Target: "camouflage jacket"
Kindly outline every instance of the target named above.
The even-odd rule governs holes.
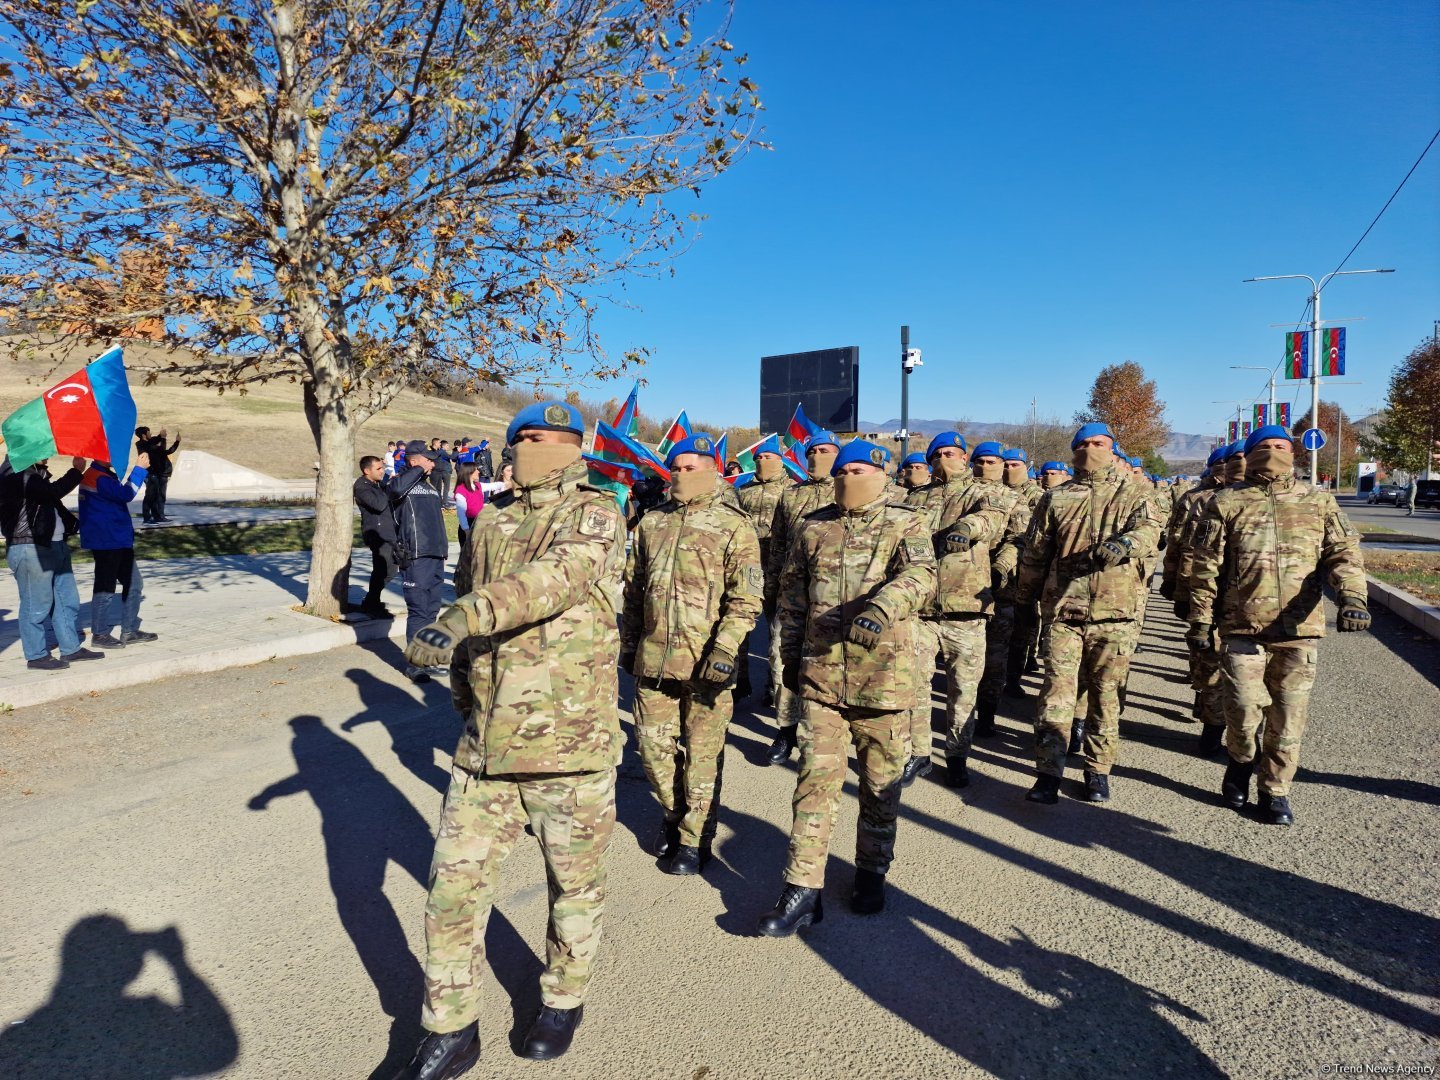
[[[640,678],[693,680],[712,647],[738,658],[743,641],[760,613],[763,585],[756,534],[746,513],[723,499],[719,492],[682,504],[671,499],[645,515],[634,534],[627,566],[621,632],[621,653],[636,655],[633,674]]]
[[[774,516],[768,546],[765,552],[764,574],[766,583],[765,607],[768,613],[776,610],[782,572],[789,550],[806,516],[834,502],[834,479],[825,478],[790,486],[784,493]]]
[[[927,618],[955,614],[988,614],[993,607],[991,555],[1008,537],[1007,526],[1011,518],[1015,497],[1009,490],[993,482],[976,482],[964,478],[944,485],[933,484],[912,492],[907,502],[926,514],[937,562],[937,591],[921,611]],[[971,546],[965,553],[947,553],[945,538],[962,519],[971,527]]]
[[[1217,478],[1206,478],[1201,486],[1186,491],[1175,500],[1166,528],[1167,545],[1164,554],[1163,580],[1173,588],[1175,601],[1189,601],[1189,582],[1192,530],[1222,482]]]
[[[773,525],[782,497],[793,485],[787,473],[769,481],[754,480],[739,489],[736,493],[741,507],[751,518],[757,538],[763,546],[767,546],[772,533]]]
[[[1363,604],[1368,594],[1358,534],[1331,495],[1287,476],[1270,482],[1249,479],[1218,491],[1195,529],[1193,563],[1190,579],[1191,622],[1218,625],[1221,635],[1253,636],[1271,640],[1323,637],[1322,585],[1327,578],[1339,594],[1355,595]]]
[[[1026,505],[1028,509],[1033,510],[1046,490],[1034,481],[1027,479],[1025,483],[1015,488],[1010,488]]]
[[[1039,598],[1045,620],[1078,623],[1136,619],[1144,586],[1136,564],[1156,552],[1161,521],[1153,501],[1141,487],[1124,481],[1112,466],[1048,491],[1035,509],[1019,562],[1018,601],[1027,604]],[[1092,552],[1100,543],[1117,538],[1129,548],[1128,557],[1105,569],[1092,561]]]
[[[468,718],[453,763],[473,774],[557,774],[604,770],[618,764],[623,744],[617,713],[617,588],[624,558],[625,528],[612,494],[586,484],[588,468],[580,461],[544,485],[502,493],[489,504],[472,535],[469,555],[472,589],[455,604],[472,615],[487,606],[495,622],[491,634],[472,636],[460,645],[452,662],[452,696],[457,709]]]
[[[992,553],[991,561],[996,581],[997,598],[1009,600],[1014,594],[1014,586],[1004,584],[1016,575],[1025,540],[1033,515],[1032,507],[1021,494],[1022,489],[1007,488],[1001,481],[976,480],[975,485],[1007,493],[1010,499],[1006,524],[1003,537]]]
[[[799,664],[800,697],[828,704],[884,710],[905,710],[915,706],[915,616],[934,594],[937,567],[926,517],[910,507],[880,499],[851,512],[832,504],[808,516],[790,550],[782,576],[778,615],[781,661]],[[872,651],[846,641],[851,621],[872,603],[886,614],[889,625]]]

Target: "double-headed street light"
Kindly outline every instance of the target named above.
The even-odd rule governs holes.
[[[1271,423],[1275,423],[1275,367],[1267,368],[1250,365],[1230,365],[1231,370],[1258,370],[1267,372],[1269,376],[1268,389],[1268,415]]]
[[[1318,282],[1311,276],[1303,274],[1271,275],[1244,279],[1244,283],[1275,280],[1300,279],[1308,281],[1312,288],[1310,296],[1311,317],[1311,350],[1312,362],[1310,379],[1311,387],[1311,426],[1319,427],[1319,384],[1320,332],[1322,324],[1320,317],[1320,293],[1331,279],[1338,276],[1394,272],[1393,268],[1362,270],[1338,270],[1324,276]],[[1310,470],[1312,487],[1318,483],[1318,450],[1312,449],[1310,453]]]

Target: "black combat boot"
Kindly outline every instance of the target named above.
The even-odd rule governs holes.
[[[1202,726],[1198,742],[1198,753],[1202,756],[1208,756],[1212,755],[1221,748],[1225,731],[1224,726],[1207,724]]]
[[[928,775],[932,772],[933,766],[929,757],[913,756],[907,762],[902,772],[901,787],[908,787],[919,777]]]
[[[702,854],[700,848],[686,845],[679,845],[673,857],[663,868],[666,873],[677,876],[691,876],[700,874],[702,859]]]
[[[1061,777],[1048,774],[1040,774],[1031,790],[1027,794],[1025,798],[1029,801],[1050,805],[1058,804],[1058,794],[1061,781]]]
[[[1239,762],[1231,758],[1228,762],[1222,783],[1221,795],[1224,805],[1232,809],[1241,810],[1249,800],[1249,786],[1253,768],[1253,762]]]
[[[1017,676],[1007,680],[1003,688],[1006,696],[1019,698],[1023,698],[1027,696],[1027,691]]]
[[[396,1074],[394,1080],[451,1080],[469,1071],[478,1061],[481,1048],[477,1024],[472,1024],[458,1031],[449,1033],[426,1033],[410,1062]]]
[[[885,906],[885,875],[857,867],[854,880],[851,902],[852,910],[858,914],[867,915],[882,912]]]
[[[978,737],[991,737],[996,734],[995,715],[995,705],[991,704],[977,704],[974,735]]]
[[[767,760],[769,765],[778,765],[786,762],[797,744],[797,727],[793,725],[781,728],[768,753]]]
[[[1108,802],[1110,798],[1109,779],[1108,775],[1086,771],[1084,775],[1087,801],[1096,803],[1103,802]]]
[[[823,921],[823,899],[822,890],[787,884],[774,908],[760,919],[757,929],[761,935],[773,937],[790,936],[803,927],[818,924]]]
[[[679,823],[663,820],[658,830],[652,846],[652,851],[655,857],[663,859],[673,854],[679,845]]]
[[[962,788],[967,787],[970,781],[967,765],[967,756],[960,755],[958,756],[947,756],[946,762],[947,772],[947,786],[951,788]]]
[[[1066,754],[1076,756],[1080,754],[1083,746],[1084,720],[1073,720],[1071,732]]]
[[[527,1035],[521,1053],[522,1057],[537,1060],[549,1060],[560,1057],[567,1052],[583,1016],[583,1005],[570,1009],[560,1009],[543,1005]]]
[[[1294,817],[1286,795],[1270,795],[1260,791],[1257,795],[1257,808],[1263,821],[1268,824],[1281,825],[1293,825]]]

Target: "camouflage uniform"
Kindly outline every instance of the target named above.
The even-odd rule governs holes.
[[[1038,604],[1033,603],[1022,607],[1014,604],[1014,623],[1010,633],[1008,651],[1002,681],[1005,685],[1018,685],[1021,678],[1037,654],[1040,626],[1040,621]],[[1033,480],[1028,480],[1015,490],[1032,513],[1045,489]],[[1024,521],[1027,529],[1029,520],[1028,515]]]
[[[791,549],[806,516],[834,503],[834,483],[832,478],[826,477],[788,487],[782,496],[774,516],[764,570],[767,587],[777,590],[766,598],[766,610],[777,610],[781,577]],[[778,727],[784,728],[797,726],[804,704],[781,685],[774,698]],[[770,658],[772,673],[779,673],[783,666],[780,657],[780,636],[772,623]]]
[[[993,608],[991,550],[1005,538],[1014,496],[996,481],[977,481],[966,474],[949,482],[936,481],[911,493],[907,502],[926,513],[937,559],[937,593],[923,608],[916,630],[916,690],[919,700],[911,715],[911,755],[928,759],[931,751],[931,682],[937,651],[942,659],[947,681],[946,757],[968,756],[974,731],[973,707],[985,660],[985,627]],[[971,546],[965,553],[947,553],[945,538],[962,519],[971,527]]]
[[[1194,533],[1206,510],[1223,483],[1223,474],[1217,471],[1196,487],[1184,492],[1175,501],[1168,524],[1162,591],[1170,595],[1179,612],[1188,617],[1190,598],[1189,578],[1192,566]],[[1218,653],[1190,648],[1189,655],[1191,685],[1195,693],[1194,715],[1206,726],[1221,727],[1225,724]]]
[[[474,629],[493,618],[493,630],[467,638],[456,648],[451,667],[452,698],[467,724],[457,747],[436,841],[427,899],[424,1028],[439,1032],[456,1031],[477,1020],[485,958],[485,929],[503,861],[528,822],[545,856],[550,889],[550,925],[541,991],[545,1004],[564,1009],[581,1004],[599,945],[605,882],[605,854],[615,819],[614,781],[623,743],[616,706],[617,592],[624,550],[624,525],[611,494],[588,486],[584,462],[572,465],[540,485],[497,495],[472,537],[468,572],[474,588],[456,602]]]
[[[847,768],[847,741],[854,746],[858,759],[860,809],[855,866],[884,875],[893,857],[900,778],[909,752],[909,710],[915,706],[915,615],[934,594],[937,567],[925,517],[906,506],[887,503],[883,497],[851,512],[832,505],[809,515],[791,547],[782,576],[778,612],[782,662],[796,666],[799,695],[805,702],[799,736],[801,755],[785,881],[793,885],[820,889]],[[867,650],[846,640],[851,622],[871,604],[884,612],[890,622],[875,648]]]
[[[1036,507],[1020,560],[1018,594],[1020,601],[1040,600],[1042,615],[1050,624],[1045,678],[1036,714],[1036,753],[1040,773],[1062,777],[1079,680],[1084,677],[1088,696],[1083,754],[1086,771],[1108,775],[1118,753],[1119,691],[1127,676],[1140,600],[1140,579],[1133,563],[1150,555],[1157,546],[1160,524],[1153,501],[1109,466],[1047,492]],[[1092,562],[1091,553],[1101,542],[1119,540],[1129,548],[1128,557],[1106,569]]]
[[[1287,796],[1297,768],[1316,669],[1317,645],[1325,630],[1321,585],[1326,577],[1342,598],[1355,597],[1363,608],[1368,594],[1358,534],[1328,491],[1316,490],[1289,475],[1266,482],[1252,477],[1217,492],[1196,529],[1190,585],[1191,624],[1216,624],[1221,646],[1220,664],[1225,698],[1226,746],[1233,762],[1254,761],[1256,732],[1264,725],[1258,789],[1271,796]]]
[[[621,635],[621,656],[635,656],[632,671],[636,679],[634,716],[641,760],[668,822],[679,825],[680,844],[692,847],[709,846],[719,805],[725,735],[732,713],[730,694],[725,686],[701,680],[699,675],[712,652],[739,659],[745,639],[761,609],[763,582],[755,531],[745,513],[722,498],[718,490],[683,504],[672,499],[644,516],[634,534],[627,567]]]
[[[1032,517],[1032,509],[1021,488],[1006,488],[998,481],[976,480],[977,484],[996,484],[1009,493],[1012,500],[1003,538],[992,556],[994,605],[994,612],[987,624],[984,672],[977,692],[977,703],[991,712],[997,707],[1007,676],[1010,644],[1015,627],[1017,610],[1015,586],[1015,576],[1024,539]]]
[[[770,480],[755,479],[737,491],[740,506],[750,517],[759,543],[760,561],[764,576],[763,609],[772,646],[771,655],[775,653],[775,605],[778,592],[779,565],[773,564],[770,553],[775,520],[784,494],[794,486],[787,472],[783,471],[778,477]],[[778,702],[783,689],[780,685],[780,665],[772,662],[770,673],[771,701]],[[742,664],[749,655],[748,638],[742,654]],[[742,686],[749,685],[744,681],[742,668]]]

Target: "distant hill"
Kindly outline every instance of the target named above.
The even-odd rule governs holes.
[[[1172,465],[1185,462],[1204,461],[1213,446],[1214,435],[1198,435],[1172,432],[1159,453]],[[1012,429],[1016,425],[993,422],[967,422],[964,426],[964,432],[972,441],[999,436],[1007,428]],[[956,430],[956,421],[948,419],[924,419],[912,418],[910,424],[911,433],[931,436],[947,431]],[[861,430],[866,432],[887,433],[899,430],[900,418],[891,418],[884,421],[861,421]]]

